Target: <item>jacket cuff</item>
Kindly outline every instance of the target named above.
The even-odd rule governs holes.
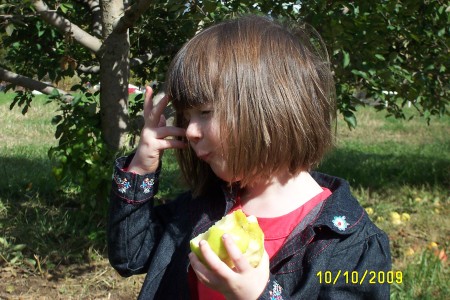
[[[270,277],[265,289],[261,295],[258,299],[259,300],[277,300],[290,299],[284,294],[283,289],[280,284],[276,281],[272,275],[270,275]]]
[[[112,184],[112,192],[127,203],[136,204],[145,202],[151,199],[157,193],[159,181],[159,175],[161,168],[161,162],[155,173],[151,173],[143,175],[135,174],[137,173],[128,172],[124,170],[128,165],[133,155],[126,157],[121,157],[116,159],[114,169]]]

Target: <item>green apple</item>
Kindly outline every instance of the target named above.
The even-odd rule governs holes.
[[[258,224],[256,216],[250,216],[248,217],[239,209],[230,214],[227,215],[217,222],[205,232],[192,239],[190,242],[190,248],[199,258],[204,264],[205,262],[203,256],[199,248],[199,242],[202,240],[206,240],[213,251],[217,254],[219,258],[227,264],[231,268],[235,266],[230,258],[222,240],[222,236],[226,233],[232,236],[235,243],[253,267],[257,267],[260,261],[264,251],[264,234]]]

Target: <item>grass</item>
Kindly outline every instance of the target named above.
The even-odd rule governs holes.
[[[410,264],[402,271],[403,277],[401,284],[394,284],[391,289],[391,299],[398,299],[407,300],[412,299],[448,299],[448,295],[450,295],[450,290],[448,284],[448,264],[446,268],[439,258],[435,256],[432,252],[424,251]]]
[[[403,282],[392,286],[391,299],[446,299],[450,298],[448,264],[446,257],[448,251],[450,231],[449,208],[450,192],[450,121],[449,117],[433,120],[429,127],[424,121],[416,118],[409,121],[398,120],[384,117],[370,108],[362,108],[357,114],[359,126],[354,130],[348,130],[343,123],[339,121],[336,148],[319,167],[320,171],[342,177],[349,181],[356,196],[378,226],[389,234],[393,261],[393,269],[403,271]]]
[[[137,282],[140,278],[123,280],[111,269],[105,257],[105,242],[98,242],[104,235],[105,224],[91,221],[88,212],[84,211],[71,193],[64,193],[56,187],[56,182],[52,174],[52,164],[47,155],[48,148],[58,143],[54,138],[54,127],[51,123],[51,119],[55,114],[57,107],[52,104],[45,104],[48,98],[40,96],[33,100],[32,106],[26,115],[21,115],[21,108],[8,109],[14,95],[0,93],[1,132],[0,137],[0,169],[2,180],[0,180],[0,279],[0,299],[8,299],[16,297],[27,299],[59,299],[63,298],[98,299],[110,295],[115,299],[125,299],[130,296],[137,295],[140,286]]]
[[[46,97],[35,98],[28,114],[23,116],[17,107],[10,111],[11,94],[0,94],[0,128],[0,170],[2,177],[0,184],[0,254],[0,299],[19,296],[53,295],[52,298],[69,298],[92,299],[107,298],[124,299],[135,298],[141,286],[142,277],[121,278],[108,266],[104,243],[98,243],[103,239],[105,223],[95,223],[77,202],[76,195],[64,193],[57,189],[51,171],[52,165],[47,156],[47,149],[56,144],[53,127],[50,122],[57,106],[45,104]],[[423,120],[415,118],[410,121],[404,121],[387,118],[369,108],[362,108],[357,112],[358,128],[349,131],[343,121],[338,120],[336,148],[319,167],[320,171],[346,178],[350,183],[355,194],[377,225],[389,234],[393,259],[393,269],[402,271],[403,283],[392,285],[392,299],[450,299],[450,292],[448,286],[448,262],[444,257],[448,253],[450,230],[449,216],[450,166],[450,121],[449,117],[433,120],[429,127]],[[178,169],[170,151],[166,151],[164,159],[164,176],[160,188],[160,196],[164,199],[171,198],[180,191],[171,183],[178,178]]]
[[[23,193],[23,191],[32,189],[39,192],[50,192],[56,184],[50,174],[50,163],[47,156],[47,152],[50,147],[56,145],[56,141],[54,138],[54,129],[50,121],[55,112],[56,108],[54,105],[45,105],[46,98],[41,96],[36,99],[27,115],[22,115],[17,107],[12,111],[9,110],[9,106],[13,98],[13,94],[6,94],[0,93],[0,114],[2,116],[1,126],[2,130],[1,134],[0,155],[1,162],[0,169],[1,174],[0,189],[1,195],[12,193]]]

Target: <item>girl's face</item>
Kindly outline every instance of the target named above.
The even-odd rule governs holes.
[[[186,131],[186,136],[190,145],[195,152],[198,158],[208,163],[215,174],[224,181],[234,181],[231,173],[228,169],[222,144],[220,137],[220,130],[219,123],[215,115],[211,103],[194,108],[188,109],[184,112],[184,116],[188,124]]]

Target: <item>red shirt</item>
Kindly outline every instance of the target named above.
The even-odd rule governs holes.
[[[323,191],[309,200],[301,206],[289,213],[278,217],[270,218],[257,218],[259,225],[264,233],[264,245],[270,259],[274,256],[282,246],[289,235],[298,223],[299,224],[308,213],[315,207],[331,195],[331,190],[322,187]],[[195,280],[197,284],[198,300],[222,300],[226,298],[223,295],[216,291],[209,288],[197,280]],[[240,208],[242,208],[239,200],[239,198],[234,207],[230,211],[230,213]]]

